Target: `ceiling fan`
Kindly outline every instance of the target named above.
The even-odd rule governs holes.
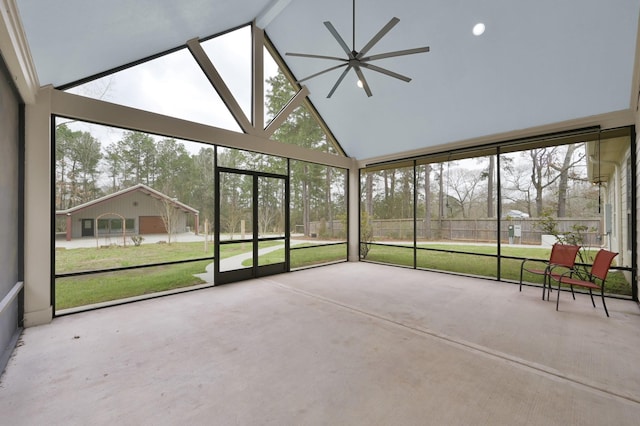
[[[368,97],[373,96],[370,87],[362,71],[363,68],[378,72],[401,80],[407,82],[411,81],[411,78],[372,64],[371,62],[380,59],[429,52],[430,47],[423,47],[396,51],[373,55],[369,56],[365,56],[400,20],[394,16],[360,51],[355,51],[355,0],[353,0],[353,40],[351,50],[330,21],[325,21],[324,24],[347,55],[345,58],[330,56],[299,53],[286,53],[287,56],[334,60],[342,63],[306,77],[297,81],[300,83],[315,77],[339,68],[346,67],[326,97],[330,99],[336,90],[350,70],[353,69],[358,77],[358,85],[364,89]]]

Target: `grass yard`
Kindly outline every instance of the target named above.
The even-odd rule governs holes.
[[[56,274],[133,266],[209,257],[211,260],[122,271],[116,271],[71,277],[57,278],[55,286],[56,310],[64,309],[187,287],[205,283],[193,274],[203,274],[207,265],[213,261],[213,244],[209,244],[208,251],[204,253],[204,244],[200,242],[189,243],[151,244],[136,246],[112,246],[104,248],[83,248],[64,250],[56,250],[55,258]],[[231,244],[221,246],[221,258],[227,258],[250,251],[250,245]],[[278,244],[277,242],[261,242],[260,248]]]
[[[458,251],[464,251],[468,253],[454,253],[429,250],[417,250],[417,267],[493,278],[497,278],[497,259],[493,257],[481,256],[480,254],[496,255],[496,246],[456,246],[441,244],[418,244],[419,247],[437,250]],[[413,250],[409,247],[372,245],[366,260],[399,265],[413,267]],[[500,249],[502,256],[544,260],[548,259],[550,252],[550,248],[515,247],[504,246]],[[605,287],[606,293],[631,296],[631,286],[621,271],[611,271],[608,276]],[[519,281],[522,260],[502,258],[500,268],[502,280]],[[532,283],[542,285],[542,276],[524,272],[523,282]],[[586,253],[587,258],[584,263],[590,263],[597,250],[592,250]]]
[[[291,250],[290,259],[290,268],[293,269],[310,266],[339,261],[347,259],[347,244],[333,245],[325,245],[317,246],[307,243],[296,245],[297,250]],[[283,262],[285,254],[282,248],[259,256],[259,265],[266,265]],[[250,260],[242,262],[246,266],[250,265]]]
[[[206,265],[211,261],[201,261],[197,262],[181,264],[90,275],[56,279],[56,309],[58,310],[149,294],[201,284],[202,280],[194,276],[194,273],[204,273]]]
[[[209,257],[213,257],[213,243],[210,243],[205,253],[203,242],[191,242],[187,243],[157,244],[145,244],[138,246],[112,246],[99,248],[55,249],[55,260],[56,274],[134,266],[141,265]],[[233,254],[225,252],[225,255],[230,256],[241,252],[238,246]]]
[[[311,247],[303,249],[291,251],[290,260],[291,269],[293,269],[333,262],[343,261],[347,260],[347,243],[337,245],[332,245]],[[301,245],[297,247],[305,247]]]
[[[63,309],[192,286],[205,282],[193,275],[203,273],[213,257],[213,243],[204,253],[204,244],[200,242],[190,243],[154,244],[124,247],[114,246],[102,248],[57,249],[55,255],[56,274],[142,265],[209,257],[211,260],[122,271],[116,271],[56,279],[56,310]],[[417,250],[417,267],[493,278],[497,278],[496,259],[481,254],[496,255],[496,246],[457,246],[445,244],[419,244],[420,247],[433,250]],[[309,248],[292,250],[290,258],[292,269],[345,260],[347,256],[347,243],[338,245],[313,246],[309,244],[296,246]],[[372,245],[366,260],[413,267],[413,251],[411,247]],[[502,250],[502,256],[546,260],[550,254],[550,248],[537,248],[504,246]],[[631,296],[631,286],[622,272],[612,271],[608,277],[605,291],[612,294]],[[501,263],[501,279],[519,281],[521,260],[502,258]],[[231,244],[221,246],[221,259],[244,253],[250,250],[250,245]],[[284,260],[284,249],[279,249],[259,257],[261,266]],[[542,277],[525,272],[523,281],[542,285]],[[260,249],[280,244],[276,241],[260,242]],[[452,253],[434,250],[464,251],[469,253]],[[590,257],[595,254],[595,250],[588,253]]]
[[[306,243],[297,245],[296,246],[298,249],[290,251],[290,267],[293,269],[332,262],[347,260],[347,244],[333,245],[315,246]],[[259,257],[261,264],[267,264],[279,261],[284,258],[284,248],[264,255]]]

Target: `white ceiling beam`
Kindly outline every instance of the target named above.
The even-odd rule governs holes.
[[[256,24],[258,28],[264,29],[290,4],[292,0],[273,0],[259,13],[255,20]]]
[[[109,126],[135,130],[174,138],[194,141],[240,149],[261,153],[348,169],[354,166],[354,160],[351,158],[308,149],[301,146],[271,140],[259,135],[253,135],[241,133],[128,107],[65,92],[48,87],[40,90],[44,92],[50,91],[51,101],[51,107],[48,113]]]
[[[28,43],[23,28],[15,0],[0,0],[0,51],[9,70],[12,79],[17,88],[20,95],[25,103],[30,104],[35,103],[35,97],[40,85],[32,58]]]
[[[276,130],[281,126],[289,115],[298,107],[302,104],[310,92],[306,86],[302,86],[301,90],[296,93],[296,94],[285,106],[273,119],[269,124],[265,130],[266,137],[271,137]]]
[[[237,101],[202,47],[198,39],[192,39],[187,42],[187,46],[192,55],[224,102],[233,116],[236,120],[243,131],[248,134],[259,134],[263,132],[263,128],[256,129],[247,117]]]
[[[264,30],[256,26],[255,21],[252,27],[252,79],[252,101],[253,123],[255,128],[264,129],[265,125],[264,120],[264,112],[265,108],[264,95]]]
[[[635,46],[636,48],[635,53],[635,57],[633,73],[632,80],[632,87],[630,99],[630,108],[637,112],[640,107],[640,41],[640,16],[639,14],[638,21]]]

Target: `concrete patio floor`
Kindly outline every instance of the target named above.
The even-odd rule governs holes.
[[[597,298],[595,310],[586,296],[562,294],[558,313],[553,302],[540,301],[541,289],[527,286],[520,294],[516,285],[365,263],[344,263],[56,318],[51,324],[26,330],[0,381],[0,424],[15,425],[65,424],[174,425],[180,424],[253,425],[345,424],[353,425],[636,425],[640,416],[640,309],[634,301],[608,300],[611,318],[607,318]]]

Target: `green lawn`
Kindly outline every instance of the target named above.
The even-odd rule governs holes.
[[[347,243],[339,245],[329,245],[315,246],[309,243],[297,244],[295,247],[300,249],[291,250],[290,259],[290,267],[293,269],[344,260],[347,258]],[[279,263],[284,261],[284,248],[259,256],[259,261],[260,265],[267,265],[275,263]],[[242,264],[248,266],[251,261],[246,259]]]
[[[479,254],[496,254],[496,246],[456,246],[441,244],[419,244],[420,247],[438,250],[457,251],[463,251],[473,254],[443,252],[428,250],[418,250],[417,257],[417,267],[493,278],[497,278],[497,261],[495,257],[480,256]],[[501,248],[501,256],[517,257],[522,259],[508,259],[502,258],[500,268],[502,280],[520,281],[520,267],[524,258],[546,260],[550,254],[550,248],[528,248],[506,246]],[[372,245],[366,260],[413,267],[413,249],[405,247],[400,247]],[[605,288],[606,293],[631,296],[631,286],[621,271],[611,271],[608,276]],[[542,285],[542,276],[525,273],[522,281]],[[585,263],[590,263],[597,250],[592,250],[586,253]]]
[[[207,252],[204,251],[204,242],[190,243],[152,244],[137,246],[112,246],[104,248],[82,248],[65,250],[57,249],[55,256],[56,274],[142,265],[209,257],[211,260],[122,271],[116,271],[56,279],[55,293],[57,310],[114,300],[202,284],[205,282],[193,275],[205,272],[206,265],[213,261],[213,244],[209,244]],[[250,244],[221,245],[221,259],[244,253],[250,250]],[[275,242],[262,242],[259,247],[267,247],[279,243]]]
[[[200,261],[198,262],[106,273],[56,279],[56,310],[64,309],[147,294],[155,293],[200,284],[204,282],[192,274],[204,273],[206,265],[211,261]]]
[[[326,263],[339,261],[347,259],[347,244],[318,246],[314,246],[306,243],[295,246],[302,249],[291,250],[290,257],[290,267],[293,269],[321,264]],[[280,249],[266,254],[260,257],[260,264],[268,264],[277,262],[281,262],[284,257],[284,249]]]
[[[210,260],[196,262],[80,276],[56,279],[56,310],[63,309],[197,285],[204,282],[193,275],[203,273]],[[213,258],[213,244],[209,244],[208,251],[204,253],[204,243],[151,244],[138,246],[55,250],[56,274],[150,264],[208,257]],[[417,268],[440,270],[496,278],[496,258],[477,255],[480,254],[496,254],[496,248],[491,246],[456,246],[441,244],[420,244],[419,247],[441,250],[463,250],[474,254],[440,252],[429,250],[417,250]],[[313,247],[291,251],[291,269],[347,259],[347,248],[345,244]],[[372,245],[366,260],[413,267],[413,252],[412,248]],[[547,259],[550,253],[549,248],[502,247],[502,255],[522,258]],[[613,294],[631,295],[631,287],[621,272],[611,272],[608,277],[606,291]],[[521,261],[503,258],[501,262],[501,279],[518,281]],[[220,246],[222,259],[249,251],[250,245],[232,244]],[[260,263],[264,265],[284,259],[284,248],[260,257]],[[542,284],[541,276],[525,273],[524,282]],[[276,245],[280,242],[261,242],[260,248]]]
[[[138,246],[112,246],[99,248],[56,249],[55,260],[56,274],[123,267],[200,258],[213,257],[213,243],[209,244],[206,253],[202,242],[192,242],[188,243],[156,244],[145,244]],[[229,257],[242,251],[234,245],[227,249],[236,248],[235,252],[225,250],[224,254]]]

